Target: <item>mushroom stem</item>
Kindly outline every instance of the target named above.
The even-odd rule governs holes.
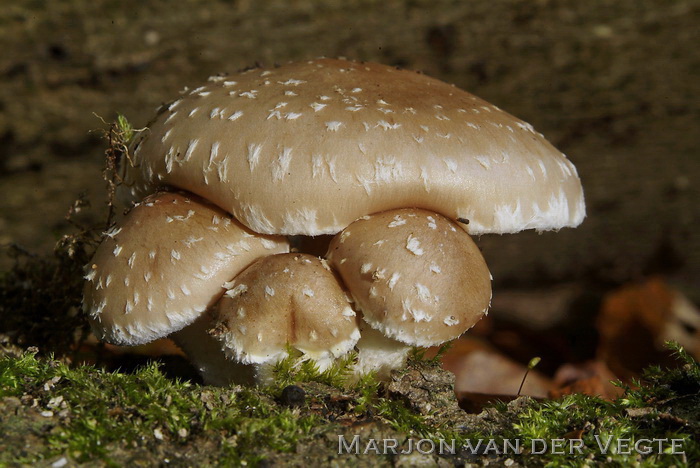
[[[392,370],[400,368],[405,365],[406,359],[411,347],[388,337],[371,327],[363,321],[360,326],[361,337],[356,346],[358,353],[358,360],[354,369],[356,377],[373,371],[377,373],[377,377],[382,380],[387,380]]]
[[[208,331],[212,326],[213,319],[209,313],[204,313],[192,324],[168,336],[183,350],[189,360],[196,368],[202,377],[205,384],[217,386],[226,386],[232,384],[252,385],[256,382],[255,375],[255,368],[250,365],[241,364],[228,359],[222,350],[219,341],[209,335]]]

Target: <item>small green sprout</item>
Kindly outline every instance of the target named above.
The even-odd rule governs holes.
[[[119,138],[122,144],[127,145],[133,140],[134,134],[134,129],[132,125],[123,114],[118,114],[115,124],[116,124],[116,129],[115,133],[121,138]]]
[[[533,369],[540,363],[541,359],[540,357],[533,357],[529,362],[527,368],[527,369],[524,375],[517,393],[518,396],[520,396],[523,387],[526,379],[530,371]]]

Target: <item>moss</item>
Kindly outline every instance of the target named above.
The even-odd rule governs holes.
[[[284,453],[293,456],[301,446],[320,442],[331,452],[337,447],[329,440],[356,424],[374,424],[372,434],[388,435],[402,439],[455,440],[457,448],[469,442],[475,447],[479,439],[494,439],[499,446],[506,440],[519,439],[525,451],[517,456],[520,462],[533,465],[578,466],[584,461],[591,464],[627,464],[631,457],[614,449],[603,455],[595,438],[629,439],[632,444],[639,439],[684,439],[684,455],[652,453],[632,456],[644,466],[690,465],[700,459],[698,414],[700,383],[700,367],[681,347],[669,344],[684,366],[670,370],[650,367],[636,387],[626,387],[624,398],[611,402],[583,395],[571,395],[555,401],[538,402],[524,397],[510,404],[496,404],[477,417],[453,410],[455,400],[444,400],[452,388],[436,358],[427,359],[422,349],[413,351],[408,369],[396,373],[389,384],[380,383],[372,373],[354,381],[348,378],[357,356],[351,355],[322,372],[313,364],[290,352],[290,357],[274,366],[274,383],[264,388],[212,388],[165,377],[157,365],[148,365],[131,374],[105,372],[90,366],[72,367],[49,358],[38,358],[34,352],[0,358],[0,402],[15,409],[0,418],[8,440],[34,440],[31,451],[18,444],[3,447],[0,464],[20,462],[30,464],[64,455],[78,462],[120,465],[138,460],[147,464],[165,458],[175,462],[213,464],[256,464]],[[573,439],[583,439],[582,453],[530,453],[532,440]],[[307,403],[293,409],[278,402],[282,389],[291,384],[303,385],[308,394]],[[459,460],[469,460],[468,454],[461,453]],[[490,456],[482,450],[476,457]]]
[[[658,366],[648,369],[635,388],[626,387],[624,396],[612,402],[581,394],[570,395],[554,401],[533,402],[517,414],[512,430],[507,432],[503,437],[520,438],[526,447],[531,447],[532,439],[582,439],[584,444],[581,454],[525,454],[524,459],[534,463],[552,466],[580,466],[582,460],[626,467],[632,459],[644,466],[694,466],[700,459],[700,427],[698,423],[700,410],[684,413],[681,403],[689,398],[693,400],[695,409],[700,401],[700,366],[677,344],[667,343],[685,365],[681,368],[661,370]],[[622,453],[630,449],[618,450],[615,440],[630,440],[630,447],[642,439],[682,439],[683,456],[671,454],[670,443],[663,443],[664,453],[639,454],[633,450],[631,454]],[[613,441],[607,453],[601,453],[600,446],[606,444],[609,439]]]
[[[372,374],[353,383],[344,377],[355,360],[351,357],[325,372],[291,357],[277,366],[275,383],[265,388],[213,388],[166,377],[154,363],[129,374],[105,372],[90,366],[70,367],[64,363],[29,352],[0,358],[0,421],[6,445],[0,442],[0,464],[31,464],[66,457],[77,462],[113,466],[169,462],[175,465],[260,465],[265,459],[277,463],[327,463],[333,459],[341,465],[395,463],[399,458],[337,454],[337,436],[368,428],[367,437],[406,439],[454,440],[458,448],[469,441],[474,448],[480,439],[494,439],[499,446],[506,440],[520,439],[523,454],[494,454],[482,449],[474,455],[465,450],[448,459],[455,463],[493,459],[501,462],[510,457],[523,464],[536,466],[625,465],[635,459],[643,466],[691,466],[700,459],[698,414],[700,379],[699,365],[679,348],[675,348],[686,367],[673,370],[649,369],[640,388],[626,388],[625,397],[613,402],[576,394],[554,401],[536,401],[523,397],[508,404],[500,403],[475,416],[460,411],[444,412],[437,419],[415,401],[410,390],[402,398],[389,391],[397,381],[403,385],[414,374],[422,375],[444,387],[444,381],[431,377],[440,371],[434,361],[414,359],[407,370],[397,373],[389,384],[379,383]],[[602,455],[594,436],[605,440],[610,437],[632,440],[660,438],[684,439],[685,456],[662,453],[629,456],[615,451]],[[582,454],[529,453],[531,442],[536,439],[579,439],[583,440]],[[302,405],[290,408],[278,400],[281,389],[290,384],[298,384],[307,392]],[[438,390],[430,390],[428,398],[435,409],[444,401]],[[413,386],[424,387],[426,381],[416,381]],[[312,461],[306,451],[314,449]]]
[[[57,361],[37,359],[33,353],[27,353],[19,358],[3,358],[0,362],[0,397],[22,397],[28,401],[37,400],[36,405],[42,412],[58,422],[45,436],[45,449],[28,463],[64,454],[80,462],[100,460],[108,464],[114,463],[113,453],[124,450],[145,448],[156,453],[163,451],[158,446],[169,444],[173,448],[197,445],[198,440],[204,438],[216,441],[216,459],[222,463],[258,462],[260,457],[248,448],[258,446],[274,451],[292,451],[300,437],[309,435],[319,424],[318,415],[302,415],[276,404],[268,397],[252,389],[232,388],[224,389],[203,387],[189,383],[165,378],[156,365],[146,366],[132,375],[104,372],[88,366],[72,369]],[[14,460],[12,453],[5,453],[3,462]]]
[[[287,348],[288,357],[275,364],[272,371],[274,381],[267,390],[271,394],[279,395],[283,388],[294,383],[307,382],[317,382],[338,388],[343,388],[348,385],[353,371],[353,367],[357,360],[357,354],[353,352],[349,353],[341,359],[337,360],[326,370],[320,371],[317,365],[312,361],[301,357],[301,353],[292,347]]]

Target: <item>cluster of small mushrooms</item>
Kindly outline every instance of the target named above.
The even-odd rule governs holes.
[[[353,350],[357,352],[356,374],[377,370],[381,376],[403,365],[410,346],[433,346],[457,338],[487,313],[491,295],[491,275],[471,235],[515,232],[526,229],[546,230],[578,225],[585,216],[583,192],[574,166],[532,127],[471,94],[421,74],[370,63],[322,59],[216,77],[164,107],[132,144],[130,161],[124,161],[120,199],[132,209],[107,233],[87,267],[84,306],[94,331],[101,340],[120,345],[137,345],[168,336],[182,348],[210,385],[268,380],[272,366],[294,349],[323,369]]]

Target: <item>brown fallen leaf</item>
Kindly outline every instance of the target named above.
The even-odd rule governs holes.
[[[558,369],[554,377],[554,385],[557,386],[548,393],[551,398],[557,398],[569,394],[580,393],[612,400],[624,393],[622,389],[612,384],[612,381],[617,380],[615,376],[602,361],[591,361],[583,364],[565,364]]]
[[[527,370],[527,366],[516,362],[502,354],[488,344],[478,339],[464,337],[454,341],[453,345],[442,357],[443,367],[456,375],[455,392],[469,394],[473,393],[493,395],[517,395],[518,389]],[[521,394],[537,397],[546,397],[549,390],[553,388],[552,383],[549,379],[535,370],[527,375]]]
[[[661,278],[655,277],[638,284],[628,285],[609,294],[604,298],[601,311],[597,321],[597,326],[600,336],[597,353],[598,359],[602,361],[620,378],[627,381],[636,376],[649,364],[674,365],[675,361],[663,347],[668,327],[677,320],[674,310],[676,294]]]

